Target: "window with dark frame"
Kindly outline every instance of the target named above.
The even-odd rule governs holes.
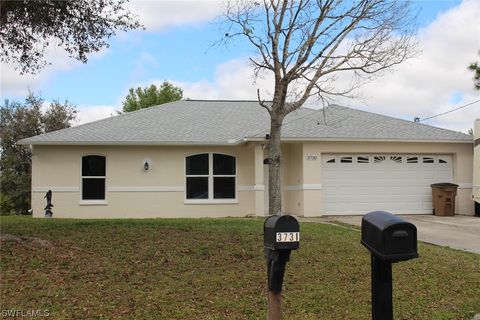
[[[236,161],[235,157],[223,154],[215,153],[205,153],[186,157],[186,199],[190,200],[194,199],[205,200],[236,199]]]
[[[105,191],[106,169],[106,160],[105,156],[95,155],[82,156],[82,200],[105,200]]]
[[[186,187],[187,199],[208,199],[209,195],[208,193],[209,167],[209,154],[196,154],[198,155],[193,155],[186,158]]]

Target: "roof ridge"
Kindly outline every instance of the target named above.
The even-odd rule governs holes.
[[[335,104],[336,105],[331,105],[327,107],[330,108],[328,107],[337,108],[342,108],[352,110],[355,112],[358,112],[365,113],[380,117],[392,119],[398,121],[400,121],[415,125],[419,125],[424,126],[429,128],[433,128],[444,131],[460,134],[467,136],[469,136],[469,135],[462,132],[444,128],[439,127],[432,125],[411,121],[404,119],[399,118],[388,115],[381,114],[369,111],[357,109],[351,107],[343,106]]]

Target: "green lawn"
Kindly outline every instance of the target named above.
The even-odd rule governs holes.
[[[266,275],[263,255],[262,220],[247,219],[95,220],[34,219],[27,217],[1,217],[2,242],[1,247],[1,309],[47,309],[53,319],[257,319],[264,318],[266,306]],[[328,225],[303,223],[301,227],[301,249],[293,253],[285,275],[284,294],[284,319],[370,319],[370,259],[366,249],[359,244],[359,231]],[[440,247],[419,243],[419,259],[393,265],[395,319],[471,319],[474,313],[480,312],[480,256]]]

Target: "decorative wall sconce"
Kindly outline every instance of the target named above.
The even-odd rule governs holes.
[[[152,166],[151,164],[151,160],[147,158],[143,160],[143,169],[144,171],[148,171],[151,170]]]

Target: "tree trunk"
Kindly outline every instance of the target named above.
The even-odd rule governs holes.
[[[282,157],[281,152],[281,141],[280,141],[283,118],[282,114],[276,114],[272,112],[271,121],[270,138],[267,145],[268,157],[270,159],[269,168],[269,215],[280,215],[282,206],[281,179],[281,161]]]

